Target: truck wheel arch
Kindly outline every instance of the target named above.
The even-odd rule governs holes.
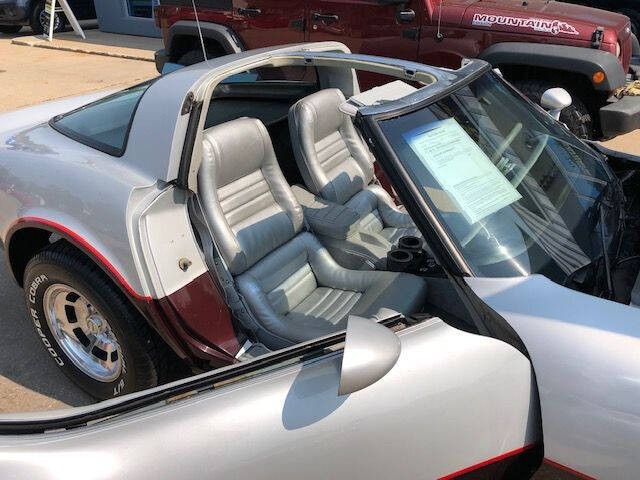
[[[528,66],[578,74],[587,79],[594,90],[608,93],[625,84],[626,76],[621,64],[613,54],[601,50],[561,45],[551,45],[520,42],[505,42],[491,45],[478,56],[497,67],[501,65],[522,66]],[[599,71],[605,72],[605,80],[596,85],[592,80],[593,75]]]
[[[171,26],[168,35],[166,48],[170,56],[170,61],[175,62],[185,53],[195,48],[200,48],[197,22],[193,21],[181,20]],[[232,29],[224,25],[206,22],[201,22],[200,24],[206,47],[218,50],[227,54],[238,53],[245,50],[241,40]]]

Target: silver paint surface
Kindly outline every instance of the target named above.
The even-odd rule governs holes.
[[[378,382],[352,395],[337,395],[342,351],[207,392],[172,404],[142,411],[71,431],[36,435],[0,437],[0,474],[4,480],[52,480],[133,478],[137,479],[273,479],[304,478],[310,480],[333,478],[365,479],[378,478],[412,479],[440,477],[540,440],[535,383],[528,360],[513,348],[495,339],[463,333],[435,319],[398,333],[403,349],[395,367]]]
[[[527,277],[498,279],[467,278],[466,281],[480,298],[509,322],[524,342],[531,357],[539,388],[544,436],[545,457],[590,476],[601,479],[638,479],[640,452],[640,314],[638,309],[577,292],[558,285],[539,274]]]

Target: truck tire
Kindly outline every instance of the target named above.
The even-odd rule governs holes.
[[[7,34],[13,34],[17,33],[21,30],[22,26],[20,25],[0,25],[0,33]]]
[[[592,118],[589,110],[579,94],[567,88],[572,98],[572,105],[563,110],[560,117],[560,121],[564,123],[571,132],[579,138],[584,139],[592,139],[594,135],[594,127]],[[543,94],[548,89],[560,86],[567,87],[546,81],[538,80],[519,80],[511,83],[517,88],[527,97],[535,103],[539,105]]]
[[[91,396],[103,400],[156,386],[163,378],[167,363],[173,356],[141,316],[104,273],[85,255],[64,241],[58,241],[37,254],[27,265],[24,278],[24,290],[29,314],[37,335],[47,352],[68,377]]]
[[[178,64],[182,65],[187,66],[199,63],[204,61],[204,56],[201,48],[197,48],[189,51],[183,54],[178,60]],[[206,49],[207,55],[207,59],[217,58],[226,54],[221,48],[217,49],[208,48]]]
[[[40,0],[34,5],[29,22],[34,34],[38,35],[49,31],[48,16],[45,11],[45,0]],[[62,32],[65,28],[66,22],[64,16],[59,13],[54,13],[55,16],[54,21],[54,33]]]

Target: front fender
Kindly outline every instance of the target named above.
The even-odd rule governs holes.
[[[640,456],[640,309],[620,304],[567,289],[539,275],[516,278],[469,278],[465,279],[476,295],[497,312],[513,327],[527,347],[536,375],[540,396],[545,452],[545,458],[553,465],[559,464],[584,474],[584,478],[621,479],[638,478]]]
[[[479,58],[487,61],[496,67],[503,65],[512,65],[533,66],[580,74],[587,78],[595,90],[607,92],[611,92],[625,84],[626,80],[626,74],[621,63],[613,54],[600,50],[572,46],[519,42],[505,42],[491,45],[480,54]],[[605,80],[598,84],[592,81],[593,75],[600,71],[605,72]]]

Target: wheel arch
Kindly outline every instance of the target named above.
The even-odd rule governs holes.
[[[6,235],[4,248],[7,262],[14,278],[19,285],[23,285],[25,269],[30,259],[49,244],[52,235],[56,235],[90,258],[114,283],[127,297],[135,303],[151,301],[151,297],[138,293],[108,259],[79,234],[59,223],[42,218],[34,217],[22,217],[15,221],[10,227]]]
[[[197,23],[194,21],[180,20],[170,27],[166,48],[169,53],[169,58],[171,62],[175,62],[185,53],[195,48],[200,48],[200,43]],[[239,53],[245,49],[240,39],[232,29],[224,25],[202,21],[200,25],[206,48],[216,48],[221,50],[225,54]]]
[[[585,80],[592,91],[611,92],[625,83],[626,75],[621,64],[614,55],[605,51],[573,46],[516,42],[504,42],[491,45],[478,56],[498,68],[505,65],[551,70],[576,75]],[[605,80],[598,84],[592,81],[593,75],[600,71],[605,73]]]
[[[173,309],[167,305],[167,299],[155,299],[137,292],[109,260],[83,237],[69,228],[54,221],[37,217],[22,217],[13,222],[5,235],[4,246],[6,262],[16,282],[23,288],[25,268],[35,255],[51,244],[50,239],[52,235],[56,235],[89,258],[93,263],[105,273],[112,283],[139,312],[179,358],[191,363],[205,362],[218,357],[221,366],[228,364],[227,355],[216,352],[197,339],[193,339],[191,334],[182,330],[178,320],[167,317]]]

